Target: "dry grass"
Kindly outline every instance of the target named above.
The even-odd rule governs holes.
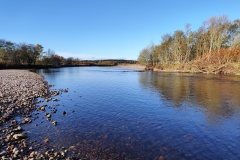
[[[202,56],[197,58],[194,62],[194,66],[198,69],[204,72],[211,73],[217,73],[230,74],[234,74],[239,72],[240,53],[240,49],[219,49],[221,50],[205,54]]]
[[[145,70],[146,65],[145,67],[145,65],[137,64],[119,64],[115,67],[122,68],[124,68],[136,70]]]

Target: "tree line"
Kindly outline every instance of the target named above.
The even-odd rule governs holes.
[[[191,30],[191,24],[186,24],[184,31],[180,30],[176,30],[173,34],[164,34],[161,38],[161,43],[157,45],[151,44],[143,49],[141,51],[138,57],[138,62],[145,65],[149,65],[162,68],[165,66],[175,65],[178,66],[184,64],[191,64],[198,65],[198,69],[206,65],[221,65],[229,63],[240,62],[240,21],[239,19],[231,21],[225,16],[221,16],[219,17],[212,17],[203,22],[201,26],[195,31]]]
[[[81,61],[77,58],[69,57],[70,58],[65,58],[56,54],[54,50],[49,49],[46,51],[42,50],[45,48],[41,45],[39,44],[33,45],[35,44],[19,43],[15,43],[7,40],[1,39],[0,40],[0,66],[2,67],[15,66],[52,66],[57,67],[65,65],[74,65],[74,63]]]
[[[76,62],[77,62],[81,61],[77,58],[69,57],[70,58],[65,58],[56,54],[54,50],[49,49],[46,51],[43,50],[43,46],[39,44],[33,45],[35,44],[19,43],[15,43],[7,40],[1,39],[0,40],[0,66],[2,67],[15,66],[50,66],[57,67],[65,65],[72,65]]]
[[[71,57],[65,58],[56,54],[54,50],[49,49],[45,51],[43,46],[39,44],[33,45],[35,44],[19,43],[15,43],[7,40],[1,39],[0,40],[0,68],[16,68],[20,67],[25,68],[29,68],[33,67],[38,68],[43,68],[69,66],[112,66],[116,65],[120,63],[137,63],[136,61],[132,60],[116,59],[94,60],[80,60],[79,58],[75,58]]]

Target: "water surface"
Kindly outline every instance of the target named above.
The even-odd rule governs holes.
[[[215,75],[172,73],[148,72],[134,72],[128,69],[97,67],[75,67],[46,70],[41,70],[38,72],[45,77],[49,84],[55,85],[51,89],[68,89],[68,92],[57,96],[58,102],[43,103],[57,108],[57,113],[52,115],[52,119],[58,122],[58,126],[54,126],[46,120],[44,116],[36,119],[34,123],[30,125],[26,125],[24,129],[28,132],[29,137],[42,149],[47,146],[59,149],[64,146],[74,151],[73,156],[82,158],[113,159],[158,159],[161,155],[166,159],[240,159],[240,77]],[[42,142],[47,138],[51,140],[47,143]],[[62,111],[67,111],[67,115],[63,116]]]

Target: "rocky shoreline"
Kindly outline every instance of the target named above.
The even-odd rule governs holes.
[[[41,75],[25,70],[0,70],[0,135],[0,157],[2,160],[21,159],[72,159],[70,158],[66,158],[67,149],[63,148],[59,151],[54,151],[56,150],[50,148],[46,148],[45,152],[41,152],[34,148],[29,142],[27,132],[26,134],[22,128],[22,125],[26,125],[33,122],[32,121],[37,118],[39,113],[44,114],[45,110],[46,106],[41,106],[37,104],[43,101],[54,101],[58,100],[52,97],[57,96],[63,92],[67,92],[67,90],[60,90],[50,91],[50,86],[44,79]],[[56,113],[57,109],[53,107],[53,112],[49,113],[45,113],[47,120],[52,123],[53,128],[58,123],[51,119],[51,114]],[[36,114],[32,114],[33,111],[40,111]]]

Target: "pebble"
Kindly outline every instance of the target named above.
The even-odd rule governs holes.
[[[0,151],[0,156],[3,156],[7,154],[7,152],[6,151],[2,151],[1,153]]]
[[[13,131],[17,132],[18,131],[22,131],[22,130],[21,126],[16,127],[18,128],[13,129]]]
[[[27,143],[29,139],[27,139],[28,135],[24,134],[21,125],[26,125],[35,121],[31,121],[38,118],[37,114],[41,113],[40,111],[44,112],[47,111],[47,105],[36,106],[40,103],[44,103],[44,101],[58,101],[55,97],[53,100],[51,96],[56,96],[64,92],[68,92],[68,88],[64,90],[50,91],[49,88],[50,87],[41,75],[25,70],[0,70],[0,127],[0,146],[0,159],[3,160],[21,159],[25,160],[46,159],[67,159],[66,155],[66,151],[58,152],[48,148],[50,152],[46,155],[37,148],[33,148],[35,142],[31,143]],[[49,113],[45,115],[49,120],[52,116],[52,114],[57,112],[57,109],[49,107],[48,108],[52,110],[51,114]],[[19,119],[18,121],[13,118],[18,117],[24,117],[23,119]],[[52,125],[56,126],[58,121],[53,121]],[[50,139],[45,139],[44,142],[48,143]],[[38,112],[32,116],[33,110]],[[53,106],[60,106],[58,104]],[[36,98],[42,98],[40,100]],[[39,126],[36,123],[35,126]],[[39,122],[43,123],[44,121]]]
[[[48,113],[46,116],[47,118],[51,118],[51,114]]]
[[[0,120],[1,132],[0,142],[1,146],[0,153],[0,159],[30,159],[25,154],[30,153],[29,147],[32,147],[27,145],[25,141],[27,135],[23,134],[21,125],[24,124],[32,123],[31,116],[32,111],[36,110],[36,98],[42,98],[46,97],[50,95],[49,87],[47,83],[41,75],[25,70],[0,70]],[[13,118],[17,116],[24,117],[22,120],[17,121]],[[44,106],[40,110],[45,110]]]
[[[22,139],[26,138],[26,135],[22,134],[17,134],[13,135],[13,138],[16,140]]]
[[[16,125],[17,123],[17,121],[16,120],[12,120],[11,123],[11,125]]]
[[[43,141],[46,143],[50,142],[49,141],[49,138],[48,138]]]
[[[40,110],[45,111],[45,107],[43,105],[42,107],[41,105]]]
[[[54,121],[51,123],[55,126],[58,124],[56,123],[58,122]]]

